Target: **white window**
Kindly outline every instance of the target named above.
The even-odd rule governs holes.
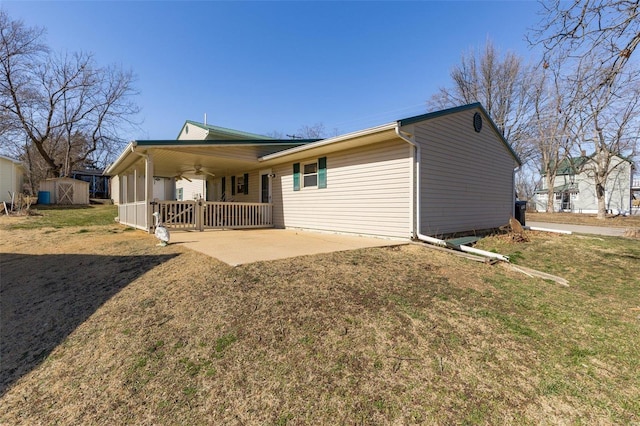
[[[244,194],[245,192],[245,183],[244,176],[237,176],[236,179],[236,194]]]
[[[318,166],[317,162],[312,163],[304,164],[303,171],[303,187],[317,187],[318,181]]]
[[[177,188],[176,191],[176,200],[181,201],[183,200],[183,188]]]

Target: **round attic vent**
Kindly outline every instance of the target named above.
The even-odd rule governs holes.
[[[482,115],[481,117],[480,113],[476,112],[473,117],[473,125],[474,129],[476,132],[480,132],[482,128]]]
[[[189,131],[189,127],[187,124],[185,127],[185,132],[187,135]]]

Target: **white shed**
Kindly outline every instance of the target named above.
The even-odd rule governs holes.
[[[23,191],[24,177],[24,167],[20,161],[0,155],[0,203],[4,201],[7,202],[11,202],[11,193],[19,194]]]
[[[89,183],[84,181],[79,180],[66,177],[56,178],[46,179],[40,182],[39,188],[39,192],[49,192],[49,201],[51,204],[74,205],[85,205],[89,204]]]

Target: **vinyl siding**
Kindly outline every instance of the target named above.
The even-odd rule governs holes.
[[[171,198],[176,198],[178,188],[183,188],[183,200],[193,200],[197,198],[197,194],[203,197],[205,196],[204,189],[204,182],[202,179],[194,178],[189,177],[192,181],[190,182],[185,179],[180,180],[176,182],[175,187],[176,191]]]
[[[293,162],[272,167],[276,177],[273,182],[274,223],[276,227],[297,228],[325,231],[400,238],[409,238],[411,234],[411,150],[409,144],[398,139],[361,148],[327,154],[327,187],[323,189],[302,187],[299,191],[293,191]],[[300,161],[301,166],[309,162],[317,161],[317,158],[308,158]]]
[[[121,203],[120,196],[120,177],[121,176],[117,175],[115,176],[111,176],[110,181],[110,190],[111,198],[115,205],[117,205]]]
[[[189,124],[187,124],[188,128],[188,133],[184,131],[187,129],[183,128],[177,140],[204,140],[208,134],[208,131],[200,127]]]
[[[493,228],[506,224],[513,213],[514,201],[513,171],[516,166],[514,158],[484,117],[484,124],[480,133],[475,132],[472,123],[475,110],[468,110],[415,124],[414,130],[416,141],[421,146],[420,209],[421,233],[428,235],[437,235]]]
[[[0,158],[0,202],[4,201],[8,202],[12,201],[9,192],[15,192],[17,194],[22,192],[23,176],[22,167],[8,159]]]
[[[253,170],[225,176],[226,180],[226,188],[227,200],[232,200],[235,202],[249,202],[254,203],[259,202],[259,170]],[[235,195],[232,195],[231,186],[232,176],[239,177],[243,177],[245,173],[249,173],[249,187],[248,194],[240,193],[236,192]],[[213,188],[210,192],[213,198],[208,201],[219,201],[222,195],[221,190],[222,190],[221,185],[222,177],[217,177],[209,182],[209,185]]]

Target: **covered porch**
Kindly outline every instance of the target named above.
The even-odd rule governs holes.
[[[268,153],[291,147],[292,142],[268,141],[136,141],[131,143],[114,163],[105,172],[114,177],[114,200],[118,205],[118,222],[123,224],[151,232],[154,227],[154,213],[158,212],[163,223],[167,228],[187,230],[273,228],[272,180],[274,176],[269,168],[260,168],[259,157]]]

